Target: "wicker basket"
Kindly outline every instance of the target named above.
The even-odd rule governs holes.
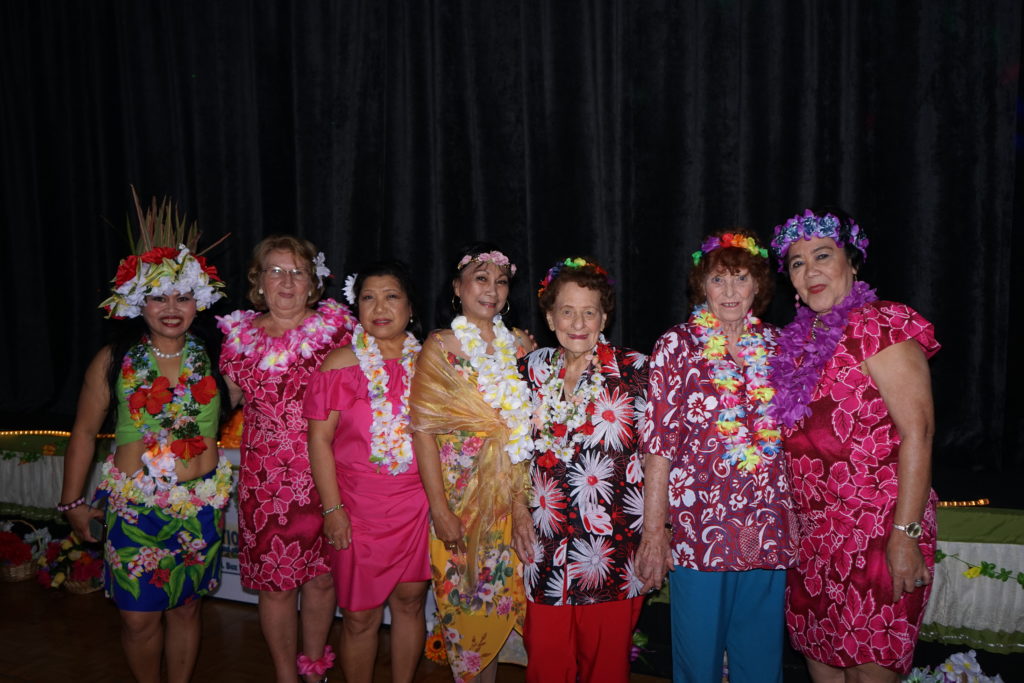
[[[34,578],[36,574],[38,566],[35,561],[30,561],[17,565],[7,565],[0,567],[0,581],[7,582],[18,582],[28,580]]]
[[[63,583],[63,586],[68,592],[76,594],[85,594],[94,592],[100,590],[102,586],[101,582],[90,580],[81,581],[67,580]]]

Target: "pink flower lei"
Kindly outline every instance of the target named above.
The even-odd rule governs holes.
[[[768,413],[782,424],[792,428],[811,412],[808,406],[826,363],[834,354],[837,345],[845,330],[850,313],[878,299],[877,294],[865,282],[857,281],[843,300],[828,312],[819,316],[811,309],[805,306],[800,307],[793,322],[786,326],[779,336],[777,353],[772,365],[771,382],[775,388],[776,394]]]
[[[743,472],[754,472],[763,458],[776,455],[780,450],[780,434],[775,421],[768,412],[775,393],[768,381],[769,373],[768,354],[764,336],[757,331],[760,320],[748,312],[744,320],[744,331],[738,343],[740,359],[744,377],[735,369],[735,364],[728,360],[728,342],[718,319],[704,304],[695,308],[691,315],[690,324],[701,330],[702,355],[712,367],[712,382],[719,393],[721,409],[716,420],[716,427],[726,447],[722,459]],[[739,397],[741,385],[751,404],[755,406],[754,433],[750,433],[741,420],[747,416]]]

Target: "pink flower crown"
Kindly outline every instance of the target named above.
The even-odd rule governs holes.
[[[507,256],[497,250],[488,252],[484,252],[474,255],[465,255],[458,263],[457,269],[460,270],[471,262],[490,262],[500,267],[508,267],[511,275],[514,276],[517,270],[516,264],[511,263]]]
[[[589,266],[593,268],[596,273],[604,276],[606,280],[609,284],[613,284],[613,280],[609,276],[606,270],[599,265],[589,261],[581,257],[571,257],[558,262],[551,267],[544,278],[539,284],[538,297],[542,296],[550,284],[561,272],[564,268],[577,269]]]
[[[720,236],[711,236],[706,239],[699,250],[692,252],[693,265],[698,265],[703,255],[720,248],[727,248],[732,247],[744,249],[753,255],[763,258],[768,258],[768,252],[766,248],[761,247],[755,238],[736,233],[726,233]]]

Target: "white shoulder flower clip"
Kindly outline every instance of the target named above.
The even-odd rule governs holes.
[[[358,274],[354,273],[346,277],[343,292],[346,300],[350,306],[354,306],[356,303],[356,296],[354,287]]]

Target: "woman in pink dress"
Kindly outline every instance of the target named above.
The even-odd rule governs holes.
[[[324,535],[333,547],[330,556],[338,604],[343,613],[340,659],[345,678],[350,683],[371,683],[377,648],[377,639],[385,603],[391,610],[392,680],[401,683],[412,682],[425,637],[424,607],[430,571],[428,551],[428,504],[418,473],[409,426],[408,396],[411,378],[420,345],[410,328],[413,324],[409,271],[397,261],[375,264],[350,280],[345,290],[351,305],[358,305],[359,325],[355,328],[351,345],[331,351],[310,383],[303,412],[309,421],[309,446],[314,478],[323,504]]]
[[[296,236],[269,236],[255,247],[249,273],[249,299],[258,311],[237,311],[220,319],[219,326],[225,337],[219,366],[228,383],[233,404],[244,398],[244,419],[238,492],[240,544],[239,555],[242,586],[259,592],[260,623],[275,665],[277,683],[295,683],[299,674],[304,681],[320,680],[335,656],[325,644],[334,613],[334,590],[327,558],[328,547],[322,535],[321,505],[310,470],[302,403],[308,380],[330,350],[348,343],[355,321],[346,307],[328,298],[313,308],[324,292],[323,278],[329,274],[322,256],[310,242]],[[297,655],[298,612],[297,601],[301,593],[302,652]]]
[[[934,423],[928,360],[938,349],[931,324],[906,305],[878,300],[873,290],[855,277],[866,256],[867,236],[844,212],[807,211],[776,227],[772,245],[804,305],[780,336],[771,378],[776,394],[769,413],[783,426],[784,445],[792,464],[793,494],[800,525],[797,567],[788,574],[786,620],[793,646],[805,654],[814,681],[896,681],[910,670],[918,632],[930,591],[936,535],[934,494],[930,488],[931,443]]]

